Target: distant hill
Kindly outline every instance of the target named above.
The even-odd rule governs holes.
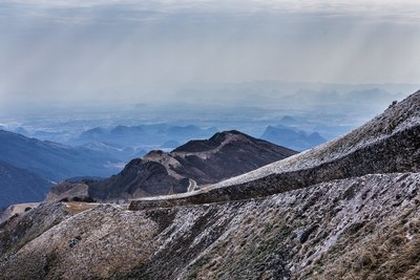
[[[44,199],[52,183],[45,179],[27,170],[16,167],[4,162],[0,162],[0,189],[1,193],[0,198],[0,208],[4,208],[11,204],[20,202],[31,201],[40,201]]]
[[[224,179],[250,171],[269,163],[293,155],[295,151],[252,137],[237,131],[228,131],[214,134],[209,140],[196,140],[190,141],[168,153],[159,150],[150,152],[143,158],[133,160],[126,166],[122,172],[105,180],[92,182],[81,182],[88,186],[89,196],[96,200],[113,200],[186,192],[198,186],[217,182]],[[68,184],[64,186],[58,186],[52,189],[49,197],[62,198],[59,192],[65,192],[67,197],[70,192]],[[72,195],[86,197],[86,189],[79,184],[75,184],[77,192]]]
[[[97,127],[84,132],[73,142],[80,144],[85,144],[91,142],[100,142],[127,147],[128,146],[132,146],[137,147],[143,145],[153,145],[157,147],[162,145],[169,141],[184,142],[190,139],[195,139],[206,138],[217,132],[217,128],[201,128],[193,125],[181,126],[177,126],[165,124],[151,124],[149,125],[127,126],[121,125],[109,128]]]
[[[71,177],[82,176],[108,176],[116,172],[120,169],[114,166],[119,162],[105,153],[98,152],[87,148],[76,148],[48,141],[41,141],[33,138],[29,138],[22,135],[2,130],[0,130],[0,160],[14,166],[25,169],[47,180],[58,181]]]
[[[327,141],[317,132],[308,133],[304,131],[289,127],[280,125],[278,126],[268,126],[265,130],[261,138],[276,144],[286,146],[296,150],[301,151],[311,148]]]
[[[129,147],[125,147],[117,145],[101,142],[89,142],[78,147],[81,148],[85,148],[100,153],[105,154],[112,158],[117,159],[123,162],[126,162],[134,158],[140,157],[146,155],[147,151],[141,148]]]

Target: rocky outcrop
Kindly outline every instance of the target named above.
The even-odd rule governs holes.
[[[126,205],[65,202],[41,205],[0,225],[0,279],[407,279],[416,279],[420,273],[420,210],[419,123],[420,91],[390,108],[382,115],[346,136],[309,151],[275,163],[244,175],[186,194],[144,199],[132,202],[129,211]]]
[[[80,180],[79,182],[71,182],[65,181],[52,187],[47,195],[47,201],[82,201],[93,202],[88,193],[88,183],[93,181]]]
[[[56,197],[62,199],[67,195],[69,198],[79,196],[80,184],[87,185],[89,197],[93,200],[105,201],[125,200],[134,198],[188,192],[198,186],[217,182],[252,170],[277,160],[282,159],[297,153],[289,149],[272,144],[262,140],[256,139],[237,131],[228,131],[214,134],[209,140],[197,140],[191,141],[169,153],[161,151],[153,151],[147,154],[144,158],[132,160],[119,174],[104,180],[96,181],[85,181],[74,184],[74,192],[66,182],[65,186],[59,185],[53,188],[49,197],[49,201],[57,201]]]
[[[13,204],[9,206],[3,211],[0,214],[0,223],[1,223],[11,218],[11,217],[20,215],[34,208],[38,207],[40,203],[21,203],[19,204]]]

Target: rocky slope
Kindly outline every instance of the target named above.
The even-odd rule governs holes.
[[[15,217],[0,225],[0,279],[7,279],[414,279],[420,275],[420,207],[419,125],[420,91],[391,107],[375,119],[344,137],[328,143],[308,152],[275,163],[254,172],[187,194],[145,199],[132,202],[128,211],[126,205],[81,203],[73,202],[45,204],[22,215]]]
[[[420,173],[404,174],[368,175],[357,178],[334,181],[260,199],[193,206],[162,208],[145,211],[128,211],[119,206],[103,205],[78,213],[77,206],[70,203],[45,205],[3,225],[0,235],[1,245],[0,279],[228,279],[324,279],[396,279],[412,279],[420,273],[419,260],[420,246],[419,239]]]
[[[97,181],[82,181],[72,190],[68,184],[65,186],[59,185],[51,190],[48,198],[57,200],[74,197],[86,197],[85,188],[81,188],[81,184],[87,186],[88,196],[94,200],[116,200],[149,196],[187,192],[198,186],[218,182],[224,179],[247,172],[267,164],[297,153],[289,149],[275,145],[265,141],[253,138],[237,131],[226,131],[228,132],[217,133],[208,140],[197,140],[191,141],[169,153],[161,151],[152,151],[143,158],[133,160],[126,166],[122,172],[105,180]]]
[[[34,208],[38,207],[40,203],[21,203],[19,204],[13,204],[7,207],[4,211],[0,213],[0,223],[1,223],[9,219],[14,216],[18,216]]]

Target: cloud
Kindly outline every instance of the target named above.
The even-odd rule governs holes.
[[[12,7],[11,12],[26,10],[25,16],[49,16],[49,20],[61,18],[63,20],[70,20],[67,15],[84,14],[86,18],[97,19],[97,13],[101,14],[105,10],[114,9],[120,12],[112,16],[120,20],[131,19],[142,19],[146,12],[164,14],[190,13],[197,14],[220,14],[249,15],[257,13],[282,14],[290,13],[294,14],[307,13],[315,13],[321,16],[350,16],[367,17],[377,19],[387,19],[407,21],[420,21],[420,16],[419,12],[420,4],[418,0],[403,0],[399,1],[387,0],[355,0],[351,1],[335,0],[317,0],[307,1],[285,0],[200,0],[152,0],[148,1],[126,0],[7,0],[0,3],[0,8]],[[50,13],[58,13],[57,17],[51,17]],[[132,15],[127,19],[126,14]]]
[[[151,100],[180,97],[175,94],[183,85],[195,82],[239,82],[253,80],[314,81],[366,83],[373,82],[418,82],[420,78],[420,52],[420,26],[417,1],[364,1],[360,0],[348,1],[269,1],[235,0],[203,1],[169,0],[165,1],[45,0],[10,0],[0,2],[0,99],[5,100],[15,100],[38,99],[42,100],[127,99]]]

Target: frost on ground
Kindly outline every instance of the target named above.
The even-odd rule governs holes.
[[[345,279],[352,275],[358,279],[368,279],[381,274],[398,279],[410,279],[420,271],[417,261],[419,252],[420,208],[420,173],[407,173],[403,174],[380,174],[323,183],[302,189],[258,199],[217,204],[157,209],[133,212],[111,205],[101,205],[64,218],[43,232],[36,231],[37,224],[22,230],[27,243],[17,245],[7,241],[0,244],[12,244],[1,250],[8,252],[1,259],[0,274],[2,279],[54,279],[106,278],[125,279],[226,279],[282,279]],[[29,213],[17,223],[25,223],[30,217]],[[2,241],[12,236],[1,235]],[[37,211],[50,206],[42,205]]]

